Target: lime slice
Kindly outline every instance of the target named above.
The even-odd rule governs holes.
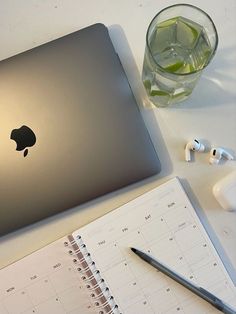
[[[178,100],[176,99],[180,98],[182,99],[182,97],[186,96],[186,97],[191,93],[188,93],[185,91],[178,94],[174,95],[172,95],[172,99]]]
[[[176,73],[180,73],[181,74],[194,72],[196,70],[192,64],[186,63],[188,64],[185,64],[176,71]]]
[[[169,72],[174,73],[184,66],[184,62],[177,62],[164,68],[165,70]]]
[[[183,22],[190,30],[192,34],[192,38],[194,42],[198,37],[200,32],[197,32],[199,31],[188,23],[187,22]]]
[[[166,92],[159,90],[152,90],[150,93],[151,96],[168,96],[170,95]]]
[[[172,25],[176,23],[176,22],[179,17],[174,17],[176,18],[169,19],[162,22],[158,24],[158,28],[167,27]]]
[[[150,80],[147,80],[143,81],[143,83],[146,89],[149,90],[151,89],[151,84]]]
[[[189,48],[192,47],[193,49],[194,44],[197,41],[202,30],[202,27],[198,24],[183,17],[180,17],[178,21],[177,22],[177,29],[176,27],[177,33],[177,40],[180,44],[185,46]]]

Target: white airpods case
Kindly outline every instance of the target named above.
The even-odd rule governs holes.
[[[236,210],[236,171],[234,171],[216,183],[213,187],[213,193],[215,197],[222,207],[227,210]]]

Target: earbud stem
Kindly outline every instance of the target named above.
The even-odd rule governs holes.
[[[233,160],[233,156],[229,153],[224,150],[222,153],[222,156],[227,159],[229,160]]]
[[[191,156],[190,151],[186,146],[185,151],[185,160],[189,162],[190,160],[191,162]]]

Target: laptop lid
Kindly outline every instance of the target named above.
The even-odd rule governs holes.
[[[157,173],[160,171],[160,164],[141,116],[124,72],[110,39],[107,28],[101,24],[96,24],[0,62],[0,226],[0,235],[4,234],[85,202],[104,194]]]

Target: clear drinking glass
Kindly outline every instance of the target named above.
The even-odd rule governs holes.
[[[218,35],[214,23],[207,13],[194,6],[186,4],[177,4],[166,8],[159,12],[152,20],[148,28],[146,36],[146,46],[143,66],[142,79],[149,98],[153,104],[159,107],[164,107],[185,100],[191,94],[194,87],[195,86],[202,71],[209,63],[212,59],[216,51],[218,43]]]

